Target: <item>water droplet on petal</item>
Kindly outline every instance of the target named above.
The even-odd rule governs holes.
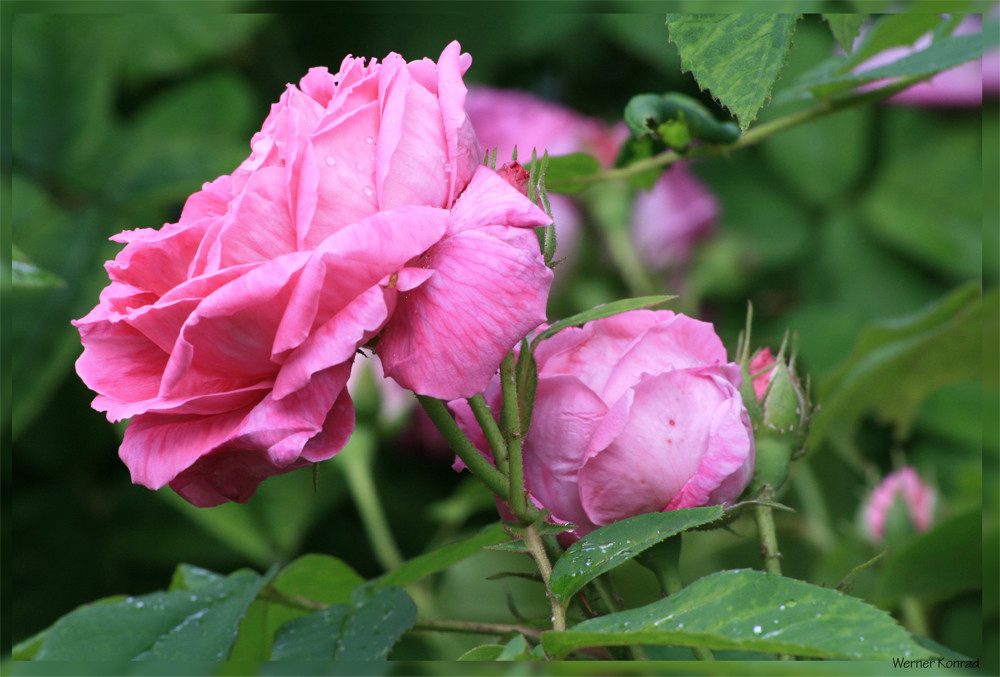
[[[373,192],[372,188],[366,185],[363,189],[363,193],[367,196],[372,196]]]
[[[360,162],[355,165],[357,171],[364,171],[364,165]]]
[[[335,165],[336,163],[336,158],[332,156],[326,156],[325,161],[326,165],[331,167]]]
[[[368,136],[365,138],[365,142],[368,144],[373,144],[374,142],[374,138],[370,136]]]

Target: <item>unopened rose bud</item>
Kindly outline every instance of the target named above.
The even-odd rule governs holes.
[[[808,394],[808,385],[801,382],[795,371],[797,342],[794,336],[791,342],[790,357],[785,358],[790,344],[786,337],[776,358],[768,348],[763,348],[750,357],[748,330],[741,344],[739,352],[744,381],[742,392],[753,422],[757,449],[757,458],[752,489],[757,490],[768,484],[776,491],[787,479],[791,459],[801,454],[808,431],[812,406]]]
[[[906,466],[886,476],[872,492],[865,506],[863,514],[865,532],[869,539],[876,544],[889,540],[893,540],[928,530],[933,520],[935,493],[930,486],[922,481],[914,468]]]
[[[530,174],[517,160],[506,163],[497,170],[497,173],[521,193],[527,197],[528,192],[527,187]]]

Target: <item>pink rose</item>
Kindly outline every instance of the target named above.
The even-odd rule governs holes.
[[[463,73],[472,61],[452,42],[436,63],[427,59],[409,63],[392,53],[381,63],[347,57],[335,76],[323,68],[312,68],[297,87],[290,85],[251,141],[253,152],[233,173],[206,185],[188,199],[179,221],[161,228],[127,231],[113,238],[127,245],[106,267],[111,280],[96,308],[76,323],[85,349],[76,366],[83,381],[99,394],[93,404],[113,421],[131,418],[120,452],[135,482],[156,489],[167,484],[198,507],[249,499],[262,479],[334,456],[353,430],[353,405],[345,387],[357,349],[376,337],[385,372],[407,387],[435,397],[467,397],[485,387],[506,351],[542,320],[551,273],[544,265],[532,227],[548,224],[547,216],[494,172],[481,166],[481,150],[464,111]]]
[[[883,480],[872,492],[864,508],[864,523],[868,534],[873,542],[880,543],[886,539],[887,523],[891,511],[896,502],[901,502],[911,525],[919,532],[927,531],[932,523],[935,499],[935,492],[921,480],[915,469],[909,466],[904,467],[887,475]]]
[[[727,361],[726,351],[710,324],[668,311],[634,311],[564,330],[541,343],[536,351],[538,382],[532,419],[523,447],[525,484],[536,504],[549,510],[556,520],[577,524],[577,536],[607,524],[641,513],[729,503],[737,498],[750,481],[754,464],[754,441],[751,424],[740,393],[740,366]],[[459,423],[484,454],[489,455],[467,402],[451,402]],[[495,415],[500,410],[500,385],[496,378],[484,394]]]
[[[635,201],[632,222],[632,233],[636,248],[644,262],[654,270],[662,270],[679,266],[689,259],[696,244],[712,233],[721,210],[718,201],[712,192],[683,164],[677,164],[661,175],[650,191],[640,192]]]

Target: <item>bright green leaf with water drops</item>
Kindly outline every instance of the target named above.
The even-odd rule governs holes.
[[[659,542],[683,531],[718,519],[724,513],[721,505],[639,515],[600,528],[588,534],[569,547],[554,565],[550,581],[553,594],[564,603],[593,579],[630,559]]]
[[[228,657],[246,610],[272,574],[263,576],[247,571],[239,571],[225,577],[193,569],[181,575],[182,585],[193,587],[126,598],[111,602],[82,607],[61,618],[49,629],[41,646],[35,655],[35,660],[111,661],[116,660],[224,660]]]
[[[886,612],[842,593],[797,580],[753,570],[728,570],[706,576],[677,593],[646,606],[584,621],[565,632],[547,632],[542,635],[542,644],[550,655],[560,659],[575,650],[591,646],[650,645],[698,646],[713,649],[729,649],[831,659],[882,660],[929,657],[934,654],[915,643],[911,636]]]
[[[770,95],[772,88],[786,62],[798,14],[667,14],[670,40],[676,44],[684,70],[690,71],[702,88],[710,90],[711,94],[736,117],[742,130],[746,130]]]
[[[359,589],[352,597],[353,604],[338,604],[288,622],[278,630],[272,649],[272,660],[319,660],[362,661],[385,660],[393,645],[416,621],[416,607],[411,598],[400,588],[385,587],[374,591]]]

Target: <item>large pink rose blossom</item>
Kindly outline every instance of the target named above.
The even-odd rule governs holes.
[[[734,502],[750,481],[754,465],[754,441],[751,424],[739,390],[741,379],[739,365],[727,361],[726,351],[711,325],[670,311],[634,311],[564,330],[541,343],[536,351],[538,382],[531,425],[523,443],[525,483],[535,504],[549,510],[557,521],[575,523],[578,536],[618,520],[644,513]],[[459,423],[484,455],[490,455],[467,402],[450,403]],[[496,378],[484,394],[495,415],[500,409],[500,384]]]
[[[196,506],[248,500],[262,479],[332,457],[345,443],[353,429],[353,405],[345,387],[357,349],[376,337],[385,372],[407,387],[435,397],[468,397],[484,388],[511,346],[542,321],[552,273],[544,266],[533,227],[549,224],[547,216],[501,177],[481,165],[481,150],[465,112],[463,74],[472,60],[452,42],[438,59],[409,62],[392,53],[381,63],[348,56],[335,76],[323,68],[312,68],[297,87],[290,84],[251,141],[252,153],[233,173],[209,183],[188,199],[178,222],[160,228],[126,231],[112,239],[127,245],[106,267],[111,281],[95,309],[76,323],[85,348],[76,369],[86,384],[98,393],[93,405],[114,421],[131,418],[120,452],[135,482],[156,489],[167,484]]]
[[[869,536],[873,542],[880,543],[885,540],[887,522],[891,509],[896,502],[901,500],[912,525],[920,533],[930,528],[933,518],[935,495],[933,489],[923,482],[913,467],[905,466],[887,476],[883,480],[872,492],[864,508],[864,525]]]

